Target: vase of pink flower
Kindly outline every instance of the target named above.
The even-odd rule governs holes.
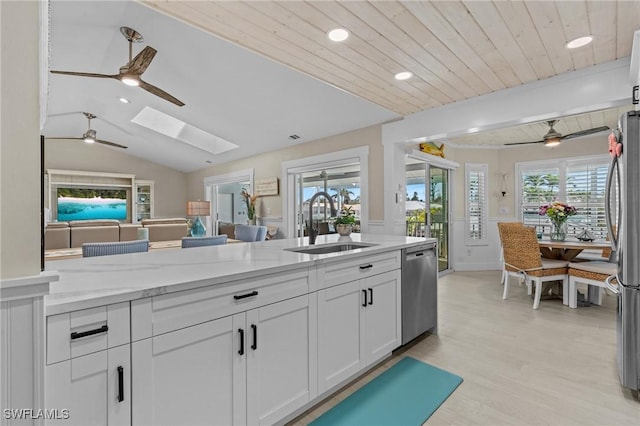
[[[550,235],[550,239],[554,241],[565,241],[567,231],[566,227],[567,221],[569,217],[576,214],[577,212],[576,208],[565,203],[559,202],[553,202],[549,204],[539,207],[539,215],[545,216],[549,216],[552,226]]]

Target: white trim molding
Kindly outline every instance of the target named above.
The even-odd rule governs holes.
[[[47,272],[40,275],[0,280],[0,412],[4,413],[4,409],[31,409],[35,411],[45,408],[44,393],[45,337],[45,319],[44,298],[49,292],[50,283],[59,279],[57,273]],[[23,424],[23,420],[15,419],[6,419],[6,425]],[[43,419],[37,419],[31,424],[43,424]]]
[[[313,156],[282,162],[281,168],[282,196],[282,210],[284,214],[283,219],[282,230],[285,238],[294,236],[296,219],[295,216],[295,207],[290,201],[295,187],[294,178],[294,174],[334,167],[358,162],[360,166],[360,176],[361,232],[368,232],[369,198],[368,178],[369,168],[369,146],[363,146],[355,148]]]

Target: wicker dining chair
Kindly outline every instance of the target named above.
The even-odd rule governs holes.
[[[524,226],[520,227],[512,226],[503,228],[502,236],[505,267],[509,274],[513,273],[525,281],[535,285],[535,293],[533,305],[533,309],[538,309],[542,293],[542,287],[544,282],[561,280],[563,284],[563,303],[568,304],[568,261],[541,258],[535,228]],[[503,300],[508,298],[509,279],[504,284]]]
[[[602,288],[609,288],[606,282],[606,278],[617,275],[617,265],[613,263],[601,261],[588,261],[571,263],[570,262],[568,271],[569,277],[569,298],[568,303],[570,308],[577,308],[577,283],[587,284],[589,289],[595,292],[595,297],[589,298],[592,303],[599,305],[602,303]]]
[[[497,224],[501,246],[500,247],[500,261],[502,264],[502,269],[501,284],[505,284],[505,283],[509,278],[509,271],[505,268],[504,261],[503,238],[503,233],[506,231],[504,230],[514,226],[519,227],[524,226],[522,222],[498,222]],[[528,294],[531,294],[531,288],[528,284]],[[518,277],[517,273],[512,273],[511,276]]]

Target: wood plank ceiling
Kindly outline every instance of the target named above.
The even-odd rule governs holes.
[[[400,114],[404,115],[629,56],[631,51],[633,31],[640,28],[640,1],[269,1],[174,1],[144,0],[145,4],[208,32]],[[337,43],[328,40],[326,32],[337,27],[347,28],[351,34],[347,42]],[[566,42],[583,35],[593,35],[594,41],[588,46],[571,50],[565,47]],[[415,77],[405,81],[394,80],[394,74],[409,70]]]

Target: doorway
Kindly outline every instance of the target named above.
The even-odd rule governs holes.
[[[236,224],[247,224],[247,215],[246,206],[240,193],[245,190],[252,194],[253,180],[253,169],[245,170],[228,174],[208,177],[204,179],[205,193],[205,199],[211,202],[211,216],[207,218],[207,235],[218,235],[221,233],[229,233],[228,229],[233,229]],[[226,232],[219,232],[222,228]]]
[[[419,237],[436,238],[438,243],[438,272],[450,270],[450,244],[451,170],[447,168],[428,163],[423,159],[408,157],[406,161],[406,235]]]

